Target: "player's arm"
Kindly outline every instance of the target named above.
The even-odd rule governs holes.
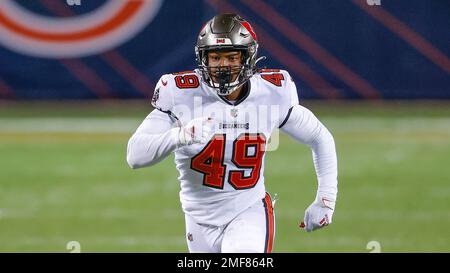
[[[134,169],[153,165],[159,162],[168,156],[171,152],[175,150],[179,141],[177,138],[179,132],[179,128],[174,128],[174,121],[168,114],[173,108],[173,100],[170,87],[166,87],[169,78],[164,74],[158,82],[155,88],[151,102],[155,109],[147,116],[128,141],[127,152],[127,161],[130,167]],[[157,109],[164,109],[168,111],[166,112]]]
[[[153,165],[159,162],[168,156],[171,152],[175,150],[178,144],[178,140],[179,128],[173,128],[173,122],[167,114],[157,110],[153,110],[144,120],[133,135],[131,137],[128,142],[127,151],[127,162],[132,169]]]
[[[327,225],[331,223],[337,195],[337,187],[338,183],[337,176],[337,159],[334,139],[332,135],[329,131],[317,118],[310,110],[300,105],[293,105],[287,118],[281,126],[281,130],[285,132],[299,142],[310,146],[312,150],[313,160],[318,182],[317,194],[314,202],[305,210],[304,227],[306,231],[311,231]]]
[[[175,123],[172,118],[165,113],[155,109],[149,114],[129,140],[127,148],[127,161],[130,167],[134,169],[153,165],[159,162],[165,158],[178,147],[189,145],[196,143],[206,143],[211,138],[212,132],[212,120],[207,118],[199,118],[191,120],[186,126],[178,127],[173,127]]]
[[[156,108],[146,118],[129,140],[127,148],[127,161],[130,167],[134,169],[153,165],[159,162],[165,158],[178,147],[195,143],[203,143],[208,141],[212,134],[212,123],[211,119],[199,118],[191,120],[184,126],[175,114],[173,114],[174,104],[174,100],[172,96],[175,87],[171,85],[173,80],[169,75],[163,75],[156,85],[152,100],[152,105]]]

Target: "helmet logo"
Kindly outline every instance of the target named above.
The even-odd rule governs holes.
[[[215,44],[231,45],[233,44],[231,40],[232,39],[226,38],[216,38],[215,40]]]
[[[254,32],[252,27],[251,26],[247,21],[241,20],[240,23],[251,35],[254,40],[257,41],[257,37],[255,32]]]

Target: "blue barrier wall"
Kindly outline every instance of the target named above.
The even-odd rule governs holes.
[[[272,68],[281,68],[289,71],[296,82],[302,98],[343,99],[450,99],[450,0],[338,0],[266,1],[250,0],[226,1],[206,0],[202,1],[148,0],[0,0],[0,99],[83,99],[106,98],[142,98],[151,96],[155,83],[162,74],[196,68],[194,46],[198,32],[204,23],[218,13],[229,12],[238,13],[249,21],[257,33],[260,44],[260,54],[269,57],[262,65]]]

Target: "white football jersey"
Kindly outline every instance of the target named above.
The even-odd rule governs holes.
[[[180,175],[178,177],[181,184],[180,198],[184,212],[202,224],[220,226],[229,222],[241,212],[265,196],[264,173],[264,161],[268,146],[268,142],[274,130],[280,127],[287,119],[293,106],[299,103],[295,84],[287,71],[265,69],[252,76],[243,90],[248,90],[238,101],[231,102],[217,95],[216,91],[205,84],[198,70],[163,75],[156,86],[153,102],[159,110],[175,115],[184,126],[192,119],[202,117],[212,117],[214,124],[214,136],[207,144],[196,144],[180,147],[175,150],[175,163]]]

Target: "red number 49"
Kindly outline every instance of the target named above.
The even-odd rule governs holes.
[[[238,168],[251,169],[250,175],[246,176],[244,170],[237,170],[229,171],[228,180],[231,186],[238,190],[246,189],[254,187],[257,183],[260,177],[260,172],[262,165],[262,160],[264,155],[266,139],[262,133],[255,134],[243,133],[233,142],[232,161]],[[225,176],[226,166],[224,163],[224,159],[226,138],[225,134],[218,134],[213,137],[201,152],[192,158],[191,163],[191,169],[204,174],[203,185],[219,189],[223,189]]]

